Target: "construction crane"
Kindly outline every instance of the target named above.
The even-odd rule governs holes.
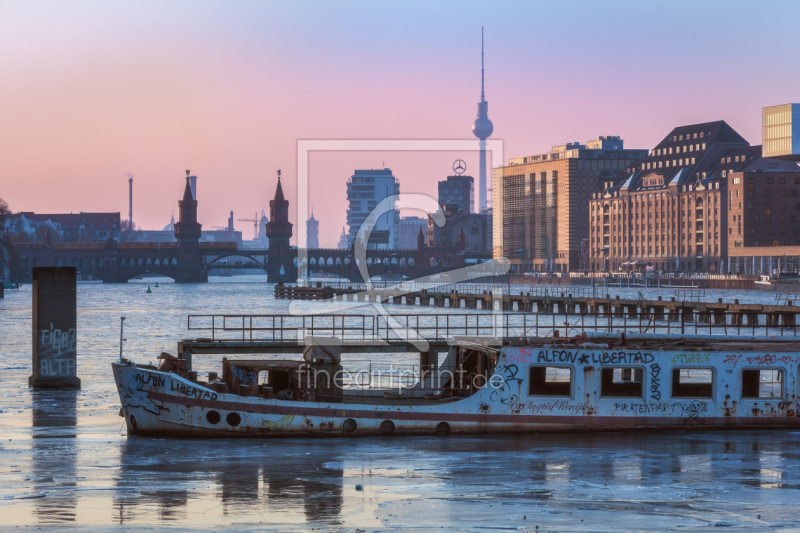
[[[258,213],[254,213],[254,214],[253,218],[239,219],[236,220],[239,221],[243,221],[252,222],[254,225],[254,240],[258,240],[258,234],[259,224],[260,220],[258,216]]]

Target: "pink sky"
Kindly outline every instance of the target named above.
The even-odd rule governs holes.
[[[241,219],[267,208],[275,188],[275,169],[282,168],[288,199],[296,206],[295,169],[297,139],[470,139],[480,88],[480,26],[486,26],[487,98],[496,138],[504,141],[506,158],[548,151],[552,145],[607,135],[621,135],[629,148],[652,148],[673,126],[724,119],[753,144],[760,144],[760,111],[763,106],[800,101],[796,22],[800,7],[797,2],[667,2],[503,3],[429,3],[63,2],[0,2],[0,195],[16,210],[43,212],[120,211],[127,216],[127,172],[135,175],[134,219],[141,227],[161,229],[177,209],[186,168],[198,176],[199,216],[205,227],[224,226],[230,209]],[[477,179],[476,154],[353,153],[345,154],[312,154],[310,204],[320,224],[322,246],[334,246],[345,222],[345,183],[355,168],[392,168],[404,192],[436,192],[436,182],[450,173],[453,160],[462,156]],[[247,239],[252,236],[252,224],[237,222]]]

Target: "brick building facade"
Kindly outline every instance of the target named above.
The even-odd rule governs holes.
[[[653,149],[648,157],[633,164],[616,178],[612,186],[594,194],[589,204],[591,265],[593,270],[625,270],[628,264],[637,261],[647,262],[659,271],[716,272],[728,269],[733,248],[751,245],[758,240],[760,246],[772,235],[792,235],[791,215],[784,213],[783,228],[773,224],[779,215],[772,213],[772,193],[791,198],[795,176],[800,177],[800,170],[793,162],[762,158],[762,146],[752,146],[723,121],[677,127]],[[776,202],[782,206],[785,212],[790,202]],[[775,182],[780,180],[783,173],[783,189]]]
[[[577,270],[579,266],[581,243],[589,234],[590,221],[586,209],[587,203],[595,192],[612,183],[614,178],[633,161],[647,156],[647,150],[623,149],[623,141],[618,136],[599,137],[585,145],[574,143],[554,147],[550,153],[511,159],[508,166],[494,169],[493,180],[494,236],[493,234],[494,257],[509,257],[514,272],[528,272],[550,270],[560,271]]]

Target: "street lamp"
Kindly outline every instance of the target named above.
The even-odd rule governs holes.
[[[510,283],[511,269],[511,265],[509,265],[509,270],[507,274],[507,293],[510,297]],[[508,256],[509,261],[511,257],[516,254],[524,252],[524,249],[519,249],[513,252],[511,252]],[[510,299],[509,302],[510,304]]]

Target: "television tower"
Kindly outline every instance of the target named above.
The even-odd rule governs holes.
[[[484,50],[483,27],[482,28],[481,74],[481,99],[478,105],[478,115],[472,126],[473,133],[480,141],[479,145],[480,149],[479,193],[479,207],[478,212],[481,213],[487,208],[487,188],[486,165],[486,139],[493,133],[493,125],[488,116],[488,103],[485,99],[484,86]]]

